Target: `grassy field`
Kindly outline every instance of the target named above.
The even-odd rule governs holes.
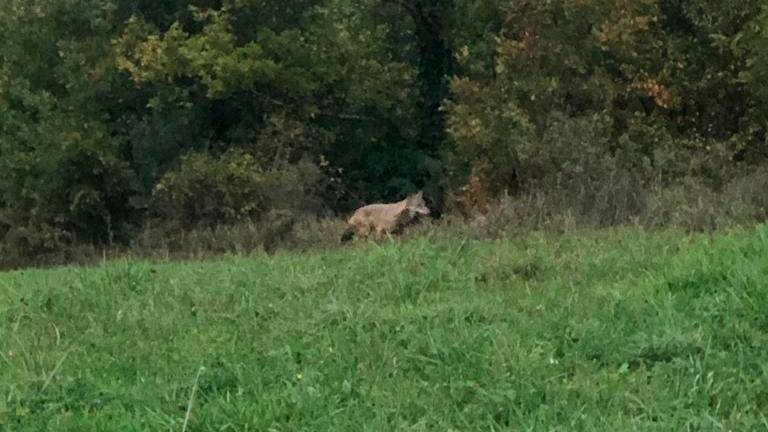
[[[119,261],[92,268],[65,268],[0,274],[0,431],[423,431],[734,430],[768,430],[768,226],[755,229],[700,236],[626,229],[559,235],[538,234],[492,241],[435,233],[396,243],[360,245],[334,252],[219,259],[205,262],[161,263]]]

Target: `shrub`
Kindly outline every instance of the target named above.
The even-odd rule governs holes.
[[[540,153],[536,147],[534,137],[534,127],[527,115],[515,102],[506,95],[500,94],[467,80],[455,79],[452,84],[452,90],[463,103],[448,102],[446,106],[447,116],[446,122],[447,132],[454,145],[454,165],[454,169],[484,161],[488,163],[488,174],[494,181],[493,193],[498,193],[508,188],[514,188],[518,178],[529,178],[536,169],[537,157]]]
[[[57,256],[71,245],[71,236],[67,232],[47,224],[34,225],[30,224],[16,224],[0,231],[0,264],[0,268],[13,268],[26,265],[40,265],[53,264],[62,260]]]
[[[768,218],[768,167],[763,165],[755,168],[750,172],[735,178],[724,188],[722,192],[727,203],[727,209],[735,220],[744,223],[765,222]]]
[[[294,165],[288,165],[268,170],[262,168],[251,154],[241,150],[230,150],[218,158],[202,153],[192,153],[182,158],[178,166],[164,175],[153,190],[153,207],[156,214],[166,220],[177,220],[183,229],[198,226],[213,226],[217,224],[231,224],[248,220],[259,221],[270,209],[277,209],[300,212],[312,205],[312,187],[319,182],[319,171],[314,165],[304,162]]]
[[[700,178],[687,177],[672,185],[662,188],[658,188],[649,194],[647,205],[641,216],[641,223],[646,226],[656,228],[671,226],[682,228],[688,231],[706,231],[713,230],[726,222],[727,215],[724,208],[722,197],[704,184]]]

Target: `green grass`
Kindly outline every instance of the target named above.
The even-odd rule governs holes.
[[[189,407],[188,431],[465,431],[768,430],[768,226],[700,237],[627,229],[482,241],[435,233],[396,243],[357,246],[334,252],[179,263],[115,262],[92,268],[68,268],[0,274],[0,431],[38,431],[182,431]]]

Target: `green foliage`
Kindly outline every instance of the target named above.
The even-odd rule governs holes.
[[[117,42],[118,54],[117,65],[129,73],[136,84],[155,81],[168,82],[186,77],[199,81],[206,89],[208,98],[223,98],[230,92],[249,90],[265,85],[275,86],[274,91],[283,92],[310,93],[322,84],[321,76],[311,74],[296,53],[308,54],[300,44],[294,43],[299,35],[290,31],[280,35],[265,30],[260,36],[262,43],[250,42],[238,47],[227,14],[215,11],[199,11],[195,19],[208,21],[200,33],[192,35],[185,32],[179,22],[174,23],[163,35],[152,34],[146,23],[134,18],[128,21],[123,38]]]
[[[467,80],[454,80],[452,87],[455,96],[464,103],[448,103],[447,108],[449,115],[447,123],[447,130],[455,144],[455,151],[459,161],[490,161],[492,177],[500,187],[512,187],[520,169],[531,166],[531,158],[535,157],[537,152],[530,146],[534,128],[525,112],[504,94],[488,91],[477,84]],[[495,98],[498,103],[479,102],[488,98]],[[465,103],[471,99],[478,103]]]
[[[533,233],[486,242],[437,233],[411,241],[329,253],[228,258],[202,263],[154,263],[123,260],[96,267],[0,274],[0,354],[0,421],[18,431],[59,430],[181,430],[192,399],[187,430],[432,430],[687,430],[761,430],[766,407],[766,343],[768,230],[764,227],[712,236],[624,229],[551,236]]]
[[[768,119],[768,88],[765,84],[768,79],[768,50],[766,42],[768,39],[768,7],[763,6],[761,13],[748,22],[737,36],[732,39],[722,42],[730,42],[730,46],[723,47],[729,48],[741,55],[746,57],[746,67],[740,72],[740,78],[754,91],[756,106],[752,113],[756,120],[764,122]]]
[[[0,42],[0,52],[5,60],[0,71],[0,169],[4,174],[0,180],[0,202],[17,228],[30,234],[22,238],[45,238],[49,247],[63,237],[83,241],[112,241],[124,226],[138,223],[134,210],[127,201],[134,192],[133,175],[121,149],[122,141],[112,135],[104,114],[95,103],[107,89],[116,72],[110,65],[108,38],[110,4],[98,0],[76,3],[39,1],[31,2],[6,2],[0,15],[0,27],[15,35]],[[16,249],[12,239],[8,239],[10,249]]]
[[[607,158],[618,162],[618,169],[627,170],[649,181],[668,183],[690,176],[701,178],[714,187],[722,187],[734,174],[732,158],[739,156],[755,163],[763,160],[759,149],[764,148],[763,123],[754,119],[749,107],[759,100],[762,85],[753,80],[754,87],[744,87],[744,77],[754,77],[757,55],[755,24],[748,21],[761,7],[759,2],[745,2],[733,7],[713,2],[648,2],[558,2],[522,3],[498,9],[505,19],[494,42],[482,39],[476,47],[462,34],[465,44],[457,50],[459,64],[467,76],[455,79],[452,86],[454,100],[447,102],[448,130],[462,164],[488,158],[496,167],[494,175],[498,191],[566,172],[573,166],[604,176],[594,165]],[[599,117],[594,136],[584,141],[559,125],[583,123]],[[487,66],[488,45],[493,48],[491,68]],[[752,34],[752,42],[740,42],[745,32]],[[754,47],[744,50],[734,49],[744,45]],[[745,148],[752,149],[747,157],[742,154]],[[564,143],[573,140],[572,148]]]
[[[195,18],[200,30],[194,33],[185,30],[186,25],[177,20],[166,32],[159,32],[146,21],[134,17],[128,23],[121,37],[116,41],[117,63],[140,87],[179,88],[182,81],[189,93],[182,95],[182,100],[208,99],[221,109],[220,118],[204,119],[221,132],[212,137],[217,146],[254,146],[254,153],[268,152],[272,147],[269,138],[277,120],[293,130],[304,130],[305,145],[291,144],[316,161],[323,155],[334,166],[347,172],[347,184],[405,184],[424,176],[424,153],[407,140],[418,131],[418,124],[409,124],[408,118],[414,116],[413,71],[405,64],[390,59],[391,53],[375,43],[387,33],[383,27],[370,27],[360,16],[368,6],[334,2],[306,10],[302,29],[279,28],[265,23],[249,29],[242,28],[252,13],[241,2],[221,10],[195,10]],[[401,194],[403,187],[380,189],[373,187],[367,198]],[[151,100],[155,111],[167,111],[176,100]],[[373,160],[369,155],[382,152],[396,156],[389,160]]]
[[[87,240],[107,239],[112,234],[111,229],[130,220],[133,215],[126,198],[132,191],[131,174],[127,162],[122,159],[118,141],[112,140],[101,122],[78,113],[69,113],[70,109],[43,90],[35,91],[22,81],[17,80],[3,91],[7,103],[6,107],[0,107],[0,127],[4,133],[0,137],[0,169],[4,174],[0,180],[0,201],[10,206],[18,222],[27,220],[30,227],[36,224],[53,224]]]
[[[214,158],[207,154],[195,153],[184,156],[176,168],[168,172],[159,180],[153,192],[154,208],[161,218],[172,221],[178,221],[186,228],[197,225],[212,226],[218,223],[230,224],[250,219],[257,220],[272,208],[302,210],[309,200],[306,196],[319,180],[319,171],[309,164],[292,165],[281,169],[264,170],[252,155],[242,151],[234,150],[225,153],[219,158]]]
[[[273,0],[88,0],[84,1],[8,0],[0,3],[0,114],[0,211],[11,226],[24,230],[36,244],[131,244],[149,217],[174,214],[152,206],[152,190],[177,174],[183,155],[195,154],[212,167],[233,155],[250,155],[256,173],[323,173],[311,193],[286,195],[308,200],[303,205],[253,197],[232,199],[216,211],[183,211],[183,225],[229,223],[282,208],[344,215],[362,203],[395,199],[422,188],[437,216],[472,169],[484,165],[492,193],[534,194],[543,190],[561,190],[564,202],[580,199],[598,200],[607,214],[638,214],[643,206],[640,195],[656,187],[677,187],[688,179],[718,193],[767,160],[766,11],[763,0],[748,0],[733,4],[707,0],[577,1],[544,2],[400,0],[297,0],[288,7]],[[207,171],[207,177],[177,188],[173,206],[184,207],[203,186],[227,191],[226,176]],[[622,194],[634,187],[646,188],[632,199],[622,200]],[[627,219],[623,216],[601,216],[605,224]]]

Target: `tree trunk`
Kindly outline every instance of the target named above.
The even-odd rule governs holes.
[[[453,66],[452,55],[446,44],[443,33],[443,17],[441,12],[445,10],[450,2],[445,0],[384,0],[385,3],[394,4],[406,11],[413,21],[415,26],[419,57],[417,62],[418,78],[422,117],[419,140],[422,148],[430,155],[435,155],[445,140],[444,116],[440,109],[441,104],[448,94],[448,77],[452,72]]]

